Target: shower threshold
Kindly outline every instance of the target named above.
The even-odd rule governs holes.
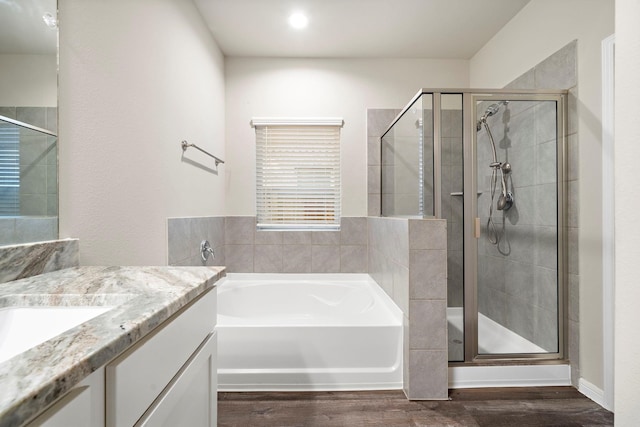
[[[482,314],[478,312],[478,350],[479,354],[496,354],[525,353],[529,354],[544,353],[548,353],[548,351]],[[464,354],[463,341],[463,328],[464,320],[462,307],[447,307],[447,316],[449,331],[449,356],[450,360],[461,360]]]

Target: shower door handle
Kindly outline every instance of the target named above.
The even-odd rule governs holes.
[[[474,219],[474,236],[477,240],[478,239],[481,237],[481,226],[480,219],[481,218],[477,217],[475,218]]]

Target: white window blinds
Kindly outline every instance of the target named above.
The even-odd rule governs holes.
[[[19,146],[20,136],[18,126],[6,125],[3,121],[0,127],[0,215],[5,216],[12,216],[19,215],[20,211],[19,199],[20,185],[20,150]]]
[[[302,228],[306,229],[321,228],[339,228],[340,218],[341,185],[340,176],[340,130],[343,123],[342,119],[271,119],[264,118],[251,120],[256,132],[256,168],[257,216],[258,228]]]

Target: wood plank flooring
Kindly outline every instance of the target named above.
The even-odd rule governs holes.
[[[295,426],[350,427],[390,427],[457,426],[502,427],[555,426],[562,427],[585,426],[613,426],[613,415],[571,387],[543,387],[539,388],[507,388],[450,390],[450,401],[408,401],[402,391],[322,392],[266,392],[218,393],[218,427],[291,427]]]

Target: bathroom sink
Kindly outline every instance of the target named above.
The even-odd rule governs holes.
[[[5,361],[66,331],[110,310],[114,306],[10,306],[8,307],[0,307],[0,363]]]

